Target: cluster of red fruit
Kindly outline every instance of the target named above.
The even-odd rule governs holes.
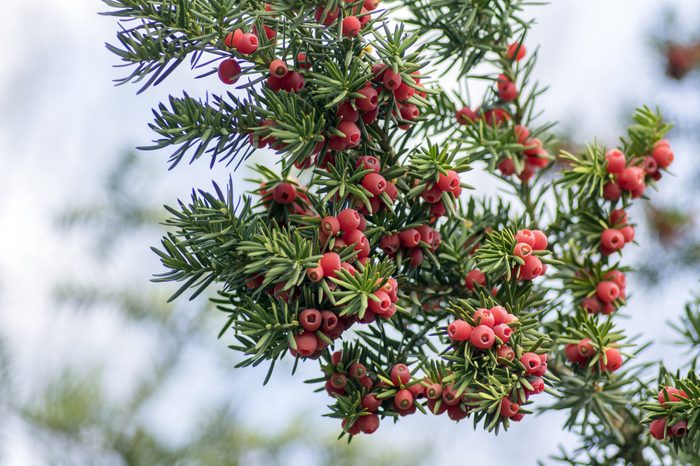
[[[446,173],[439,173],[437,181],[431,184],[427,184],[420,196],[431,206],[430,214],[432,223],[447,213],[444,204],[445,196],[451,194],[455,200],[459,198],[462,192],[462,188],[459,175],[455,170],[446,170]]]
[[[369,215],[379,213],[383,208],[387,208],[395,202],[398,196],[398,191],[393,181],[387,181],[385,177],[381,174],[381,164],[377,158],[369,155],[359,156],[356,162],[356,168],[369,172],[364,175],[360,183],[368,194],[369,203],[369,207],[359,199],[357,199],[357,208],[362,212]]]
[[[600,239],[600,251],[603,255],[608,256],[620,250],[628,243],[634,241],[635,233],[635,227],[628,223],[628,217],[624,209],[617,209],[612,211],[609,217],[609,227],[602,231]]]
[[[290,213],[300,215],[312,215],[312,209],[309,198],[306,192],[306,188],[296,180],[292,178],[274,183],[263,182],[258,192],[261,197],[264,206],[271,208],[273,204],[284,208]]]
[[[327,378],[325,388],[329,395],[346,395],[349,390],[359,390],[362,396],[361,403],[364,413],[354,422],[347,427],[348,419],[343,420],[342,425],[349,435],[356,435],[361,432],[365,434],[372,434],[377,430],[380,424],[379,410],[396,412],[400,417],[416,413],[416,402],[425,396],[425,384],[416,380],[412,380],[411,373],[408,367],[402,363],[392,366],[389,379],[377,376],[373,377],[368,374],[365,366],[357,361],[347,364],[342,363],[342,352],[338,351],[332,355],[330,373]]]
[[[584,298],[581,302],[581,307],[589,313],[594,314],[600,313],[608,315],[616,311],[626,298],[626,277],[624,273],[618,270],[614,269],[606,272],[603,276],[604,280],[600,281],[596,286],[595,295]]]
[[[406,256],[410,258],[410,265],[413,267],[419,267],[422,263],[424,259],[423,247],[434,253],[441,243],[441,237],[439,232],[427,225],[422,225],[415,228],[408,228],[399,232],[386,235],[380,240],[380,248],[390,257],[395,257],[401,248],[404,250]]]
[[[609,180],[604,186],[603,196],[606,200],[615,201],[621,198],[624,191],[628,191],[633,199],[643,195],[649,180],[658,181],[662,176],[661,169],[667,169],[673,161],[674,155],[667,140],[663,139],[655,143],[651,154],[643,157],[635,157],[628,160],[623,152],[616,149],[608,151],[605,155]]]
[[[517,231],[515,236],[516,244],[513,251],[513,254],[524,261],[524,264],[520,265],[518,272],[518,278],[521,280],[533,280],[546,272],[546,266],[535,253],[539,251],[546,251],[548,244],[548,239],[544,232],[540,230],[534,230],[525,229]]]
[[[574,364],[582,366],[587,365],[590,360],[599,352],[589,338],[585,338],[576,343],[567,344],[565,348],[565,355],[569,361]],[[621,353],[615,348],[610,347],[603,350],[604,358],[600,356],[599,363],[599,367],[601,371],[606,371],[613,372],[619,369],[622,365],[623,361]]]
[[[398,299],[398,282],[393,278],[389,278],[368,298],[368,306],[361,319],[357,315],[347,316],[340,316],[340,310],[320,310],[313,308],[304,309],[299,313],[298,320],[302,331],[294,336],[296,351],[290,345],[290,351],[293,356],[315,359],[322,355],[324,349],[328,346],[328,342],[340,338],[345,331],[349,329],[356,323],[369,324],[379,317],[387,319],[392,317],[396,311],[396,303]],[[347,262],[341,262],[340,256],[334,252],[326,252],[319,261],[319,266],[307,270],[307,275],[314,281],[319,281],[325,277],[334,278],[341,268],[354,275],[356,272],[354,267]],[[336,284],[329,280],[326,284],[330,288],[335,288]],[[327,339],[321,338],[317,332],[321,332]]]
[[[469,322],[462,319],[457,319],[448,325],[447,332],[450,338],[456,342],[467,342],[472,346],[480,350],[491,350],[496,343],[498,347],[496,352],[498,356],[511,360],[515,354],[511,348],[507,346],[513,331],[509,324],[517,322],[517,317],[509,313],[501,306],[495,306],[490,309],[480,308],[475,311]]]
[[[655,439],[662,440],[668,436],[673,437],[683,437],[688,431],[688,424],[686,420],[681,420],[668,427],[665,418],[660,418],[651,422],[649,426],[650,433]],[[670,403],[679,402],[681,398],[687,399],[689,395],[684,391],[674,387],[667,386],[658,392],[658,401],[661,406],[668,407]]]
[[[482,112],[478,109],[474,110],[468,107],[464,107],[456,112],[455,116],[459,124],[468,125],[483,119],[485,123],[491,126],[499,126],[511,119],[511,115],[504,106],[518,99],[518,88],[507,72],[498,76],[496,80],[497,93],[500,105]],[[513,131],[517,142],[524,146],[521,154],[524,162],[522,170],[517,175],[521,181],[528,182],[534,175],[536,170],[544,168],[549,164],[550,158],[540,139],[531,137],[529,129],[523,125],[515,125]],[[526,56],[526,50],[523,44],[513,43],[507,48],[506,58],[512,62],[520,61]],[[511,176],[516,173],[516,165],[512,158],[505,156],[498,162],[497,167],[504,176]]]
[[[527,182],[533,177],[537,170],[547,167],[550,162],[550,158],[548,152],[544,149],[542,141],[537,138],[531,138],[529,129],[522,125],[515,125],[513,131],[518,143],[525,147],[521,152],[524,161],[524,166],[521,172],[517,174],[518,178],[523,182]],[[504,176],[510,176],[516,173],[516,167],[514,161],[509,157],[504,157],[496,166]]]

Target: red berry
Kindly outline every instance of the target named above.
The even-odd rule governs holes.
[[[525,46],[521,43],[515,43],[511,44],[508,48],[507,53],[507,57],[511,60],[520,61],[526,54],[526,50]]]
[[[657,419],[651,422],[649,426],[649,429],[651,436],[658,440],[664,440],[666,433],[666,420],[662,418],[661,419]]]
[[[331,311],[327,310],[321,311],[322,321],[322,329],[324,333],[332,333],[339,329],[342,325],[341,321],[339,320],[337,315]]]
[[[385,316],[391,307],[392,303],[390,296],[386,292],[379,290],[372,295],[378,299],[378,301],[376,301],[370,297],[368,300],[368,309],[372,312],[380,316]]]
[[[631,225],[627,225],[619,229],[620,233],[623,235],[625,243],[628,243],[634,241],[635,235],[635,228]]]
[[[340,13],[339,8],[336,7],[333,11],[327,11],[323,6],[319,6],[316,10],[315,15],[315,20],[323,25],[328,26],[332,24],[339,17]]]
[[[632,191],[639,188],[640,186],[644,185],[644,180],[645,174],[643,170],[639,167],[626,167],[617,177],[617,181],[621,188],[624,190]]]
[[[498,92],[499,97],[505,102],[511,102],[517,99],[518,95],[517,87],[513,82],[508,82],[503,85],[499,85]]]
[[[425,388],[425,393],[426,397],[430,400],[436,400],[441,398],[443,389],[442,385],[438,383],[434,383]]]
[[[578,343],[576,347],[580,357],[586,359],[590,358],[595,353],[595,349],[592,344],[591,339],[585,338]]]
[[[355,230],[359,228],[361,222],[361,218],[357,210],[351,209],[345,209],[338,213],[338,220],[340,225],[340,229],[344,232]]]
[[[371,434],[375,432],[378,428],[380,424],[380,418],[375,414],[369,414],[371,415],[360,416],[357,421],[357,425],[358,424],[361,431],[366,434]]]
[[[494,325],[498,325],[506,322],[508,315],[507,311],[501,306],[493,306],[490,311],[494,318]]]
[[[349,375],[354,378],[358,380],[367,375],[367,371],[366,367],[362,364],[357,362],[352,364],[351,365],[348,371]]]
[[[358,35],[360,31],[362,26],[360,20],[355,16],[346,16],[342,22],[342,32],[343,36],[348,37],[354,37]]]
[[[622,249],[625,243],[625,239],[623,234],[619,230],[611,228],[608,228],[602,232],[601,237],[601,246],[606,249],[612,251],[616,251]]]
[[[405,410],[413,406],[414,401],[412,393],[407,389],[402,389],[397,392],[394,398],[394,404],[397,409]]]
[[[581,364],[581,365],[586,362],[586,358],[582,357],[579,352],[577,344],[567,344],[565,348],[565,355],[572,363]]]
[[[451,406],[459,404],[461,402],[461,398],[457,396],[457,390],[451,383],[443,388],[442,394],[442,398],[444,405]]]
[[[410,249],[409,254],[411,267],[417,268],[421,265],[424,259],[424,255],[422,249],[419,247],[415,247]]]
[[[273,191],[273,197],[274,201],[280,204],[287,205],[293,203],[296,199],[297,195],[297,191],[296,187],[292,184],[287,182],[282,182],[275,187]]]
[[[235,84],[238,80],[240,76],[241,72],[241,67],[235,59],[231,58],[222,61],[219,65],[218,72],[218,76],[221,81],[225,84],[230,85]]]
[[[478,269],[474,269],[467,274],[465,280],[466,288],[470,291],[474,290],[476,284],[481,286],[485,286],[486,282],[486,276]]]
[[[340,121],[353,122],[357,122],[359,118],[359,111],[353,107],[351,101],[345,101],[339,105],[336,114],[339,120]]]
[[[236,30],[227,34],[224,41],[225,45],[230,48],[235,48],[236,44],[240,39],[243,33],[244,32],[240,29],[236,29]]]
[[[474,122],[479,118],[476,112],[468,107],[464,107],[456,112],[455,116],[458,123],[462,125],[466,125]]]
[[[411,393],[412,394],[414,399],[418,399],[424,397],[425,395],[425,387],[420,383],[414,383],[414,384],[408,387],[408,389]]]
[[[306,272],[309,279],[313,282],[319,282],[324,276],[323,268],[319,265],[319,266],[308,268]]]
[[[512,176],[515,172],[515,165],[512,159],[506,157],[498,163],[497,167],[501,173],[505,176]]]
[[[364,98],[359,98],[359,97],[355,99],[355,104],[360,111],[364,112],[368,112],[372,111],[376,109],[378,105],[378,94],[376,90],[370,85],[368,85],[358,91]]]
[[[607,172],[614,174],[618,174],[622,172],[625,168],[626,164],[626,159],[624,154],[619,150],[614,149],[609,151],[605,154],[605,158],[607,162]]]
[[[651,175],[658,173],[658,165],[655,159],[651,156],[646,156],[643,160],[641,167],[642,167],[646,174]]]
[[[622,195],[622,189],[618,183],[614,182],[609,182],[604,185],[603,190],[603,195],[604,199],[611,201],[615,201],[619,199]]]
[[[365,124],[370,124],[376,121],[378,114],[379,110],[380,109],[376,108],[375,109],[365,113],[362,115],[362,119]]]
[[[399,250],[400,246],[400,240],[398,234],[393,234],[382,237],[380,241],[380,247],[386,254],[390,255],[394,255]]]
[[[608,348],[605,352],[607,362],[605,365],[605,367],[608,371],[613,372],[617,370],[622,366],[623,362],[622,356],[618,350],[614,348]]]
[[[345,432],[352,436],[356,435],[361,432],[360,431],[359,423],[358,422],[354,422],[350,427],[347,427],[348,419],[343,419],[341,425]]]
[[[514,249],[514,255],[517,257],[524,258],[531,255],[533,249],[529,244],[525,243],[517,243]]]
[[[457,172],[453,170],[447,170],[445,174],[439,172],[438,178],[437,185],[440,190],[444,192],[451,192],[460,185],[460,180],[459,176]]]
[[[514,360],[516,355],[515,354],[514,350],[510,347],[506,345],[502,345],[504,346],[499,347],[496,353],[499,358],[501,358],[505,359],[509,361],[513,361]]]
[[[332,374],[329,380],[332,387],[336,389],[344,389],[347,385],[347,378],[344,374],[338,373]]]
[[[288,72],[288,67],[286,63],[280,59],[272,60],[269,66],[270,75],[280,78],[285,76]]]
[[[360,168],[363,170],[371,170],[376,173],[379,173],[381,169],[381,165],[379,161],[376,157],[367,155],[359,157],[356,163],[356,168]]]
[[[495,319],[490,310],[488,309],[481,308],[476,310],[473,316],[474,321],[476,326],[481,325],[485,325],[489,327],[493,327],[494,325]]]
[[[667,401],[668,402],[678,402],[682,398],[687,398],[686,392],[670,386],[665,386],[665,392],[663,388],[658,394],[658,400],[661,405],[665,405]]]
[[[533,231],[527,229],[523,229],[518,231],[515,236],[516,243],[525,243],[532,247],[534,247],[536,243],[536,237]]]
[[[368,241],[365,235],[362,231],[358,230],[352,230],[344,233],[343,238],[344,242],[348,245],[355,245],[355,250],[360,250],[367,246],[368,246]]]
[[[249,55],[253,53],[257,50],[258,46],[258,38],[255,34],[249,33],[245,33],[241,35],[239,40],[234,44],[236,49],[240,54],[245,55]]]
[[[536,256],[531,255],[524,258],[524,265],[520,266],[519,273],[519,277],[524,280],[532,280],[540,276],[544,273],[544,267],[540,259]]]
[[[299,315],[299,320],[301,325],[305,330],[310,331],[315,331],[319,329],[322,323],[321,312],[316,309],[311,308],[309,309],[304,309]]]
[[[616,209],[611,211],[609,219],[611,226],[618,226],[626,224],[628,220],[628,216],[624,209]]]
[[[345,141],[347,147],[355,147],[360,144],[361,136],[361,132],[359,128],[355,123],[343,121],[336,128],[345,135],[344,141]]]
[[[494,333],[496,337],[500,339],[503,344],[508,343],[509,339],[512,334],[512,329],[506,324],[503,323],[493,326]]]
[[[435,185],[429,189],[425,190],[421,195],[428,203],[432,204],[436,204],[442,200],[442,191]]]
[[[535,395],[540,394],[544,391],[545,387],[545,383],[543,379],[540,377],[538,377],[531,381],[530,382],[531,386],[532,384],[533,390],[528,390],[529,395],[530,394],[534,394]]]
[[[601,304],[600,300],[595,297],[585,297],[581,303],[581,307],[585,310],[590,314],[595,314],[601,312],[602,308],[602,304]]]
[[[599,299],[604,303],[611,303],[620,297],[620,288],[615,282],[611,281],[601,281],[596,288],[596,294]]]
[[[685,421],[680,421],[676,423],[670,428],[671,432],[671,435],[675,437],[679,437],[684,436],[687,432],[687,422]]]
[[[384,72],[382,81],[384,86],[387,90],[392,91],[398,89],[402,82],[400,74],[394,72],[390,69],[388,69]]]
[[[531,375],[537,373],[542,363],[539,357],[536,353],[531,352],[527,352],[520,357],[520,361],[525,367],[526,372]]]
[[[493,330],[489,327],[485,325],[479,325],[474,328],[470,337],[470,343],[474,346],[479,349],[490,349],[495,342],[495,334]]]
[[[400,241],[402,247],[409,248],[415,247],[419,245],[421,238],[420,233],[414,228],[409,228],[404,230],[399,233],[399,237]]]
[[[367,410],[371,412],[375,412],[382,404],[382,400],[377,398],[375,394],[369,393],[362,398],[362,407]]]
[[[298,71],[292,71],[286,74],[282,79],[282,89],[292,93],[299,92],[304,88],[305,84],[305,79]]]
[[[412,121],[420,116],[420,112],[418,108],[415,104],[411,104],[402,103],[400,106],[400,110],[401,118],[408,121]]]
[[[545,233],[540,230],[532,230],[532,232],[535,237],[535,242],[532,246],[534,250],[539,251],[546,250],[548,243],[548,239]]]
[[[381,175],[377,173],[369,173],[363,177],[361,182],[362,186],[374,196],[378,196],[385,192],[387,183],[385,178]]]
[[[364,0],[363,6],[369,11],[374,11],[372,10],[376,9],[380,2],[380,0]]]
[[[406,385],[410,380],[411,374],[409,369],[404,363],[400,363],[393,366],[390,374],[392,382],[395,386]]]
[[[652,157],[656,162],[659,168],[668,168],[674,159],[674,154],[670,147],[666,146],[659,146],[654,149],[652,153]]]
[[[334,236],[338,234],[340,230],[340,224],[337,217],[333,216],[327,216],[322,219],[321,224],[321,229],[326,235],[330,236]]]
[[[332,278],[336,278],[336,273],[341,267],[341,261],[340,257],[337,253],[333,252],[327,252],[322,255],[319,264],[323,270],[324,276]]]
[[[403,102],[411,98],[415,93],[416,89],[410,86],[406,82],[402,82],[400,86],[394,91],[394,95],[397,101]]]
[[[519,409],[519,405],[509,400],[508,398],[504,397],[501,401],[500,415],[503,417],[510,418],[518,414]]]
[[[465,341],[469,340],[472,332],[472,326],[468,323],[461,319],[459,319],[449,324],[447,328],[448,334],[452,340],[459,341]]]
[[[624,273],[618,270],[613,269],[607,272],[602,276],[606,279],[614,282],[622,289],[626,287],[626,277]]]
[[[312,332],[308,331],[304,331],[294,337],[295,342],[297,347],[296,351],[300,356],[305,357],[311,356],[316,350],[318,343],[316,335]]]

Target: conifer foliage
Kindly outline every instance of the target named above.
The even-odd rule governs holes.
[[[527,419],[543,390],[555,396],[553,405],[538,407],[568,411],[566,427],[580,433],[584,447],[558,459],[575,465],[584,458],[606,465],[618,459],[641,465],[652,455],[691,455],[700,450],[700,385],[694,375],[682,379],[663,372],[660,388],[648,380],[648,366],[633,363],[638,350],[616,318],[629,293],[621,256],[635,239],[634,221],[626,214],[632,202],[642,202],[661,181],[675,156],[665,136],[670,127],[658,112],[643,106],[617,147],[588,146],[580,154],[562,151],[535,103],[543,90],[530,79],[537,54],[526,38],[530,22],[523,18],[525,2],[498,0],[429,0],[381,2],[377,0],[105,0],[109,14],[121,20],[116,44],[108,46],[128,72],[119,83],[138,83],[141,91],[160,84],[184,61],[212,86],[205,99],[183,94],[157,106],[151,126],[157,137],[149,149],[167,149],[170,167],[205,158],[215,170],[235,169],[258,150],[272,150],[279,156],[274,166],[253,165],[252,190],[243,198],[234,197],[233,185],[194,190],[191,199],[169,208],[168,232],[156,251],[166,269],[156,280],[181,283],[173,299],[186,292],[193,298],[210,289],[216,290],[215,304],[229,317],[221,333],[234,332],[242,366],[269,364],[268,381],[277,360],[320,365],[319,378],[307,381],[329,394],[329,415],[337,419],[341,437],[374,433],[383,423],[416,413],[445,416],[454,421],[470,419],[474,426],[498,432]],[[505,188],[497,196],[480,193],[464,183],[461,174],[477,169]],[[468,94],[475,80],[489,84],[482,96]]]

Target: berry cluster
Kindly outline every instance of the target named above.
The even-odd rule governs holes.
[[[688,432],[688,423],[687,419],[678,420],[670,426],[668,426],[666,417],[653,420],[649,426],[650,433],[656,440],[662,440],[668,437],[684,437]],[[666,386],[659,391],[657,399],[660,406],[664,408],[670,408],[672,404],[681,401],[681,399],[688,399],[687,393],[683,390],[670,386]]]
[[[590,366],[592,361],[597,359],[598,363],[598,368],[603,372],[612,372],[616,371],[622,366],[623,362],[622,356],[619,350],[613,347],[603,348],[599,348],[590,338],[585,338],[576,343],[566,344],[564,352],[567,359],[575,365],[582,366]]]
[[[609,180],[604,186],[603,191],[604,199],[612,201],[620,200],[624,192],[628,192],[632,198],[637,198],[643,195],[650,180],[659,181],[662,177],[661,169],[666,170],[673,161],[674,155],[667,140],[661,139],[655,143],[650,155],[627,158],[623,152],[617,149],[610,150],[605,155],[607,171],[609,175]]]
[[[415,228],[408,228],[397,233],[394,233],[383,236],[380,242],[380,247],[389,257],[394,258],[399,254],[409,258],[411,267],[417,268],[423,263],[424,257],[423,248],[432,252],[437,250],[441,242],[441,237],[439,232],[427,225],[422,225]]]
[[[600,251],[603,255],[608,256],[620,250],[628,243],[634,241],[635,233],[634,226],[628,223],[628,217],[624,209],[617,209],[612,211],[609,217],[609,227],[602,231],[600,239]]]
[[[517,231],[515,238],[516,244],[513,250],[513,255],[522,261],[518,271],[518,278],[521,280],[533,280],[546,272],[546,264],[543,264],[537,254],[547,250],[548,240],[546,234],[540,230],[532,230],[524,229]]]
[[[582,308],[591,314],[596,314],[600,313],[608,315],[613,313],[624,303],[626,296],[626,277],[624,273],[615,269],[611,269],[603,274],[603,280],[599,281],[595,288],[595,294],[584,298],[580,303]]]

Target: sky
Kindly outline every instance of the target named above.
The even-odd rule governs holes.
[[[103,43],[112,40],[116,26],[112,19],[96,15],[102,4],[87,0],[40,1],[4,0],[0,43],[7,44],[0,67],[0,186],[0,294],[0,325],[10,344],[21,384],[29,390],[69,359],[97,364],[118,345],[120,357],[110,365],[115,395],[119,396],[119,380],[138,367],[138,353],[154,349],[148,336],[127,328],[108,311],[80,317],[53,311],[50,294],[56,280],[68,277],[114,277],[156,292],[156,286],[148,281],[160,266],[147,247],[158,242],[157,232],[143,236],[143,247],[104,267],[89,260],[84,237],[65,238],[55,232],[54,215],[66,204],[96,197],[104,174],[120,152],[148,142],[152,136],[146,126],[151,120],[151,107],[183,89],[196,96],[225,90],[215,77],[195,81],[195,73],[183,67],[163,84],[137,96],[135,86],[114,87],[111,81],[122,75]],[[550,91],[539,101],[547,120],[557,120],[579,140],[598,140],[612,144],[624,125],[624,113],[639,103],[661,103],[680,116],[699,103],[687,101],[684,85],[668,86],[649,37],[662,32],[663,7],[682,10],[681,25],[699,24],[700,8],[691,1],[623,0],[559,1],[531,9],[537,23],[527,41],[540,46],[540,61],[535,75]],[[170,399],[153,408],[151,421],[166,439],[187,436],[187,427],[172,421],[198,410],[205,399],[234,396],[246,400],[243,416],[255,425],[275,426],[280,412],[312,411],[309,421],[333,430],[335,423],[319,417],[327,402],[322,395],[312,395],[301,381],[314,371],[303,371],[291,386],[286,375],[276,374],[270,384],[261,389],[263,370],[235,370],[212,363],[209,352],[193,350],[183,368],[183,382],[173,387]],[[531,418],[499,438],[436,417],[412,416],[395,425],[383,426],[372,441],[406,445],[430,432],[436,443],[430,462],[469,457],[479,464],[505,464],[516,455],[526,465],[555,452],[557,442],[571,442],[571,437],[558,428],[563,418],[555,413]],[[147,177],[143,189],[155,204],[170,203],[187,195],[193,186],[207,188],[213,179],[224,185],[230,173],[221,164],[210,170],[206,162],[167,171],[167,153],[141,152]],[[678,314],[697,281],[695,276],[682,278],[660,291],[646,292],[636,289],[628,309],[630,333],[640,332],[667,344],[673,336],[664,323]],[[11,433],[10,465],[45,464],[19,427]],[[683,175],[692,165],[691,142],[678,138],[676,172]],[[671,201],[682,185],[668,182],[659,198]],[[180,412],[165,408],[174,400],[183,400]],[[671,356],[676,349],[666,344],[662,351]]]

